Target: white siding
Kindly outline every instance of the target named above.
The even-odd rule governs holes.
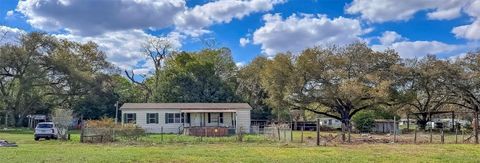
[[[236,120],[237,126],[236,125],[238,131],[241,127],[243,132],[250,133],[250,123],[251,125],[250,110],[248,109],[240,109],[242,110],[237,110],[237,122]]]
[[[122,116],[126,113],[136,113],[136,124],[146,130],[147,133],[161,133],[161,127],[163,127],[163,133],[178,133],[182,129],[183,123],[173,123],[165,124],[165,113],[181,113],[180,109],[122,109]],[[241,126],[244,132],[249,133],[250,129],[250,109],[238,109],[236,114],[233,114],[233,118],[237,120],[236,125],[237,123],[237,131]],[[205,113],[205,121],[207,124],[207,126],[218,126],[216,125],[227,127],[233,127],[232,121],[232,117],[231,113],[223,113],[224,122],[219,124],[215,122],[208,123],[208,113]],[[192,126],[200,126],[202,118],[202,113],[191,113],[191,117],[190,121]],[[147,113],[158,113],[159,115],[158,124],[146,124],[147,118],[146,120]],[[186,122],[187,118],[185,113],[185,126],[190,126]]]
[[[176,109],[125,109],[121,112],[123,113],[136,113],[136,124],[144,129],[148,133],[159,133],[161,132],[161,128],[163,125],[163,132],[166,133],[178,133],[180,128],[184,124],[180,123],[173,123],[165,124],[165,113],[180,113],[180,110]],[[147,124],[146,121],[146,114],[148,113],[159,113],[158,122],[160,123],[156,124]]]

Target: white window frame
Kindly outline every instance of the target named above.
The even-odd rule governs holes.
[[[183,118],[182,113],[166,113],[166,124],[172,124],[179,123],[183,123]],[[173,117],[170,117],[171,116]]]
[[[158,113],[146,113],[147,124],[158,124],[159,122],[158,117]],[[151,121],[152,119],[153,121],[153,122]]]

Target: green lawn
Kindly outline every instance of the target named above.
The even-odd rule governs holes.
[[[480,162],[480,146],[468,144],[457,145],[453,144],[414,145],[382,144],[344,145],[325,147],[306,146],[299,144],[286,144],[267,141],[257,136],[247,136],[249,141],[244,143],[236,143],[234,138],[214,138],[201,142],[191,137],[178,137],[174,135],[165,135],[164,139],[170,139],[176,138],[180,141],[162,142],[158,141],[160,138],[158,134],[142,139],[141,143],[134,143],[128,146],[125,142],[108,144],[78,144],[78,134],[72,135],[72,140],[67,142],[55,141],[34,141],[31,132],[26,131],[6,132],[0,131],[0,139],[5,139],[16,142],[19,146],[18,148],[0,148],[0,162],[347,162],[466,162]]]

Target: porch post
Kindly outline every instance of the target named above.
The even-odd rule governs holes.
[[[205,120],[205,113],[202,113],[202,124],[205,128],[206,125]]]
[[[231,126],[234,127],[234,121],[233,116],[234,118],[233,114],[235,113],[231,112]]]

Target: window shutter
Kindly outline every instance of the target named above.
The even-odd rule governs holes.
[[[155,123],[158,124],[159,122],[159,113],[155,113]]]
[[[136,113],[133,113],[134,124],[136,124]]]
[[[208,113],[208,123],[211,123],[211,113]]]
[[[220,121],[219,119],[220,123],[223,123],[223,113],[219,113],[219,117]]]
[[[123,113],[123,123],[127,123],[127,118],[126,113]]]
[[[190,123],[190,118],[191,114],[189,113],[187,113],[187,123]]]
[[[165,113],[165,118],[164,116],[165,120],[165,124],[168,124],[168,113]]]
[[[146,113],[146,124],[149,124],[149,113]]]

